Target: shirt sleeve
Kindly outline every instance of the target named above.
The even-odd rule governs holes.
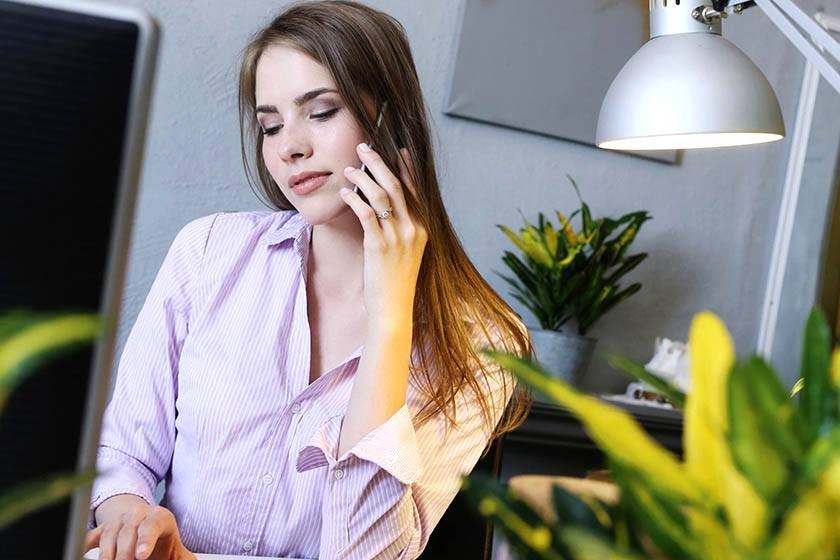
[[[195,281],[199,274],[210,229],[218,213],[193,220],[180,230],[171,244],[135,322],[127,338],[119,363],[112,397],[104,413],[96,463],[98,475],[93,482],[87,529],[96,527],[94,511],[103,502],[116,494],[135,494],[150,504],[155,504],[155,488],[169,469],[174,447],[176,383],[180,352],[189,328],[189,323],[195,301]]]
[[[490,437],[479,402],[472,390],[460,391],[456,412],[458,427],[446,427],[446,418],[441,413],[415,429],[408,406],[404,405],[388,420],[370,432],[340,457],[336,455],[343,416],[332,417],[316,432],[298,456],[297,470],[302,471],[327,465],[327,480],[322,509],[322,523],[319,559],[412,559],[418,557],[425,547],[432,531],[460,489],[461,476],[472,471]],[[493,410],[495,426],[512,395],[515,379],[487,357],[480,356],[489,374],[479,377],[479,385],[485,387],[484,397]]]

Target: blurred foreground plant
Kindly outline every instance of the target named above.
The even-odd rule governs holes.
[[[29,375],[35,372],[38,366],[96,339],[100,328],[98,316],[94,314],[74,313],[37,313],[21,310],[13,310],[0,314],[0,413],[13,389]],[[92,481],[96,473],[92,470],[80,473],[64,473],[29,482],[10,490],[4,488],[0,493],[0,530],[27,514],[65,498],[78,486]]]
[[[537,365],[514,355],[487,350],[483,351],[525,384],[575,413],[605,455],[621,495],[617,504],[607,504],[589,496],[581,497],[554,486],[552,499],[558,522],[549,525],[532,508],[493,479],[476,474],[462,478],[464,492],[477,511],[497,523],[521,558],[572,559],[638,559],[643,558],[787,560],[830,560],[840,555],[840,348],[832,354],[830,332],[823,314],[815,307],[806,323],[801,367],[802,389],[792,398],[770,365],[757,355],[737,360],[727,327],[713,313],[703,312],[693,318],[689,337],[692,390],[687,396],[670,387],[684,403],[684,462],[678,459],[648,436],[631,415],[592,396],[581,394]],[[615,357],[610,362],[643,379],[645,368]]]

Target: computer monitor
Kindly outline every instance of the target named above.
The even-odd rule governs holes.
[[[101,420],[110,387],[116,325],[119,311],[159,35],[158,23],[138,9],[108,3],[77,0],[0,0],[0,255],[0,313],[12,308],[39,311],[83,310],[100,313],[105,328],[95,344],[43,364],[13,392],[0,416],[0,495],[18,484],[48,475],[94,468]],[[31,514],[0,531],[0,555],[4,560],[40,558],[81,559],[90,492],[88,484],[60,503]]]

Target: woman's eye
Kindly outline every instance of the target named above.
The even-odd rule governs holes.
[[[336,113],[339,109],[340,108],[335,108],[330,110],[323,113],[315,114],[311,115],[314,117],[320,120],[326,120],[328,119]]]
[[[340,108],[335,108],[325,112],[311,115],[314,118],[320,120],[327,120],[333,116]],[[280,126],[276,126],[271,128],[261,130],[264,136],[273,136],[280,130]]]

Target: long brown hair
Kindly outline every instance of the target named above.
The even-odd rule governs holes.
[[[406,205],[429,234],[416,285],[413,314],[413,340],[421,364],[411,364],[412,382],[430,399],[415,421],[422,422],[442,411],[451,426],[457,425],[455,397],[460,389],[469,385],[479,401],[490,438],[485,453],[493,439],[522,424],[532,403],[532,394],[507,375],[503,375],[505,392],[514,392],[503,414],[496,418],[475,373],[499,366],[476,351],[482,346],[533,358],[531,342],[521,317],[495,292],[470,262],[449,220],[439,190],[424,100],[405,30],[396,18],[351,0],[324,0],[294,3],[252,36],[242,54],[239,87],[239,109],[242,156],[249,185],[256,182],[258,198],[266,197],[269,206],[279,210],[295,209],[270,175],[262,157],[262,135],[255,117],[256,67],[262,53],[273,44],[295,48],[326,67],[346,105],[392,171],[398,169],[399,148],[405,146],[413,163],[413,183],[417,188],[416,198],[405,188]],[[373,100],[376,108],[388,101],[377,133],[363,102],[363,94]],[[256,164],[255,178],[249,163],[249,150]],[[474,344],[478,338],[488,344]]]

